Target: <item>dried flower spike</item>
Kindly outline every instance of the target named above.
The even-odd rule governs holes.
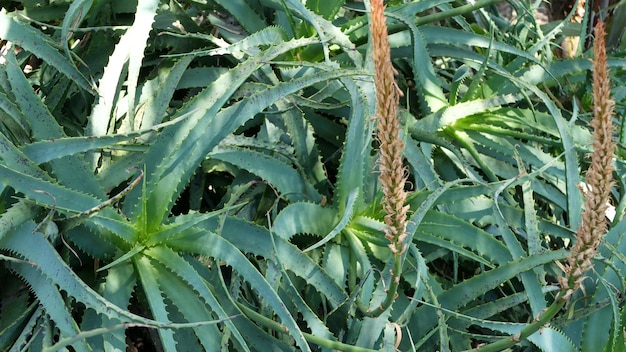
[[[396,298],[396,294],[402,272],[403,254],[406,246],[404,242],[406,238],[407,214],[409,207],[404,205],[408,194],[404,189],[407,178],[407,173],[403,163],[403,153],[405,145],[401,137],[400,121],[397,116],[398,112],[399,99],[402,94],[395,81],[395,71],[392,65],[391,61],[384,7],[382,0],[371,0],[371,33],[375,74],[376,98],[376,118],[378,122],[379,160],[379,180],[383,193],[382,207],[386,215],[384,219],[386,226],[385,237],[390,241],[389,246],[392,253],[393,262],[390,271],[390,280],[384,301],[375,309],[366,313],[372,316],[378,316],[388,309]]]
[[[386,234],[386,238],[390,240],[390,248],[393,253],[402,253],[406,227],[408,207],[404,205],[407,195],[404,189],[406,181],[406,172],[403,162],[403,153],[405,145],[400,135],[400,122],[397,116],[398,111],[399,99],[402,93],[398,88],[395,81],[395,71],[391,62],[383,0],[372,0],[371,24],[377,105],[376,106],[376,115],[378,123],[378,139],[380,144],[379,179],[384,194],[382,205],[386,215],[385,222],[389,229]]]
[[[611,189],[614,184],[613,173],[614,169],[612,162],[615,144],[612,140],[613,127],[612,120],[614,109],[614,102],[610,98],[610,82],[605,49],[605,32],[603,22],[599,21],[595,27],[594,56],[592,67],[593,73],[593,98],[594,102],[592,126],[593,130],[593,151],[591,159],[591,164],[586,175],[586,180],[589,190],[586,200],[581,224],[576,235],[577,239],[563,268],[565,276],[558,278],[562,288],[562,298],[568,300],[577,289],[581,288],[585,273],[594,267],[592,260],[597,253],[600,242],[607,230],[607,222],[605,214],[608,207]]]

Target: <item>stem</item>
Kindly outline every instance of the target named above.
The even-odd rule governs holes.
[[[447,19],[455,16],[462,15],[472,12],[479,9],[503,1],[501,0],[483,0],[477,2],[473,4],[468,4],[445,11],[428,15],[426,16],[416,18],[415,22],[414,22],[416,26],[424,25]],[[406,27],[398,23],[389,27],[391,33],[395,33],[404,30]]]
[[[391,272],[390,282],[385,299],[381,304],[381,305],[372,311],[365,313],[369,316],[374,317],[378,317],[388,309],[393,303],[397,295],[397,290],[400,282],[404,257],[402,252],[398,252],[393,254],[393,262]]]
[[[488,352],[495,351],[500,351],[513,346],[526,339],[531,335],[539,330],[553,318],[566,304],[566,300],[562,298],[562,294],[559,294],[555,302],[536,320],[520,331],[520,333],[484,346],[472,351]]]

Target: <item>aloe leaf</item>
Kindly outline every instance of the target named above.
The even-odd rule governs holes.
[[[376,344],[380,339],[384,331],[387,326],[391,314],[390,310],[388,310],[376,318],[366,317],[364,318],[360,327],[359,328],[358,337],[355,343],[356,346],[367,348],[374,348]]]
[[[438,127],[443,128],[450,125],[462,118],[494,108],[514,103],[520,100],[522,96],[518,94],[512,94],[508,95],[501,95],[485,99],[474,100],[463,102],[445,109],[438,123]]]
[[[62,128],[41,100],[35,93],[17,63],[13,54],[7,55],[7,72],[17,104],[27,120],[31,128],[33,139],[38,140],[59,138],[66,137]],[[91,171],[87,167],[86,163],[74,155],[61,160],[56,160],[51,163],[55,169],[56,176],[60,183],[72,188],[91,193],[97,196],[104,197],[104,195]]]
[[[134,22],[122,37],[116,46],[114,52],[110,55],[108,64],[98,84],[99,97],[98,102],[93,108],[86,131],[87,135],[99,136],[107,134],[107,130],[111,120],[113,110],[119,97],[121,82],[124,68],[127,67],[128,73],[128,85],[127,90],[129,107],[127,111],[130,119],[130,125],[134,127],[135,103],[135,98],[137,86],[137,80],[149,34],[159,2],[158,0],[139,0]]]
[[[322,239],[309,247],[302,252],[307,252],[317,248],[323,245],[334,238],[337,235],[346,227],[352,218],[354,214],[356,201],[359,193],[356,187],[349,195],[347,201],[344,212],[336,226]]]
[[[429,114],[440,110],[448,105],[447,100],[441,87],[441,83],[436,74],[426,46],[426,41],[420,29],[408,18],[398,13],[392,12],[387,12],[388,17],[397,19],[404,23],[409,29],[411,33],[413,53],[413,67],[415,80],[419,83],[420,88],[418,93],[424,101],[425,105],[422,109],[423,114]]]
[[[368,254],[364,246],[355,233],[357,231],[353,231],[349,228],[346,228],[344,235],[348,242],[350,249],[350,253],[354,256],[355,266],[357,262],[359,267],[350,269],[355,271],[350,274],[359,277],[364,277],[363,281],[357,286],[354,278],[349,283],[350,290],[356,290],[353,297],[357,304],[362,306],[362,310],[370,309],[362,302],[367,302],[371,300],[375,287],[376,280],[372,274],[376,270],[369,259]],[[355,296],[360,295],[361,301],[359,303],[359,297]]]
[[[306,120],[306,116],[301,110],[291,109],[289,105],[284,104],[277,104],[278,108],[289,109],[281,116],[292,144],[294,148],[294,152],[300,165],[308,180],[322,193],[328,181],[324,166],[320,159],[320,156],[313,129],[310,123]],[[296,103],[300,98],[294,95]]]
[[[321,321],[315,313],[303,298],[289,276],[285,269],[282,265],[280,257],[276,256],[269,263],[270,265],[274,264],[280,272],[282,281],[286,287],[285,290],[292,303],[295,307],[297,312],[302,315],[313,335],[324,339],[336,341],[336,339],[329,330],[325,323]],[[274,236],[272,236],[272,243],[274,248],[274,252],[277,253],[277,249],[275,245]]]
[[[4,92],[0,90],[0,109],[7,114],[3,114],[3,124],[7,125],[11,131],[11,132],[16,134],[20,131],[26,141],[26,137],[30,129],[27,124],[25,118],[22,113],[18,107]]]
[[[135,287],[138,279],[132,263],[127,262],[110,269],[107,273],[105,284],[102,296],[113,304],[124,309],[128,307]],[[102,339],[105,352],[111,352],[125,348],[127,347],[125,332],[121,330],[117,330],[112,332]],[[114,326],[118,321],[107,316],[103,315],[101,326],[106,327]]]
[[[524,208],[525,229],[527,240],[528,254],[531,255],[539,253],[543,251],[541,235],[539,231],[538,221],[537,220],[538,216],[535,209],[536,205],[533,196],[531,180],[522,183],[523,200]],[[527,288],[529,296],[533,295],[529,300],[534,314],[538,314],[542,309],[546,307],[546,301],[540,287],[545,286],[545,271],[540,268],[535,269],[534,278],[527,274],[524,283]],[[526,168],[522,165],[517,165],[520,169],[520,174],[526,172]],[[517,161],[521,164],[521,160]]]
[[[128,69],[127,94],[129,121],[132,130],[134,126],[135,114],[135,100],[137,89],[137,84],[139,77],[139,72],[142,67],[142,63],[149,36],[160,2],[159,0],[138,0],[137,9],[135,13],[135,20],[132,25],[122,37],[117,45],[128,45]],[[109,57],[111,61],[116,59],[116,51]],[[103,77],[110,72],[105,71]]]
[[[265,28],[266,24],[258,13],[244,0],[219,0],[214,1],[225,9],[236,18],[238,19],[239,24],[245,28],[248,33],[254,33]]]
[[[5,166],[19,172],[35,177],[43,179],[48,181],[52,181],[52,178],[45,172],[41,169],[21,151],[10,141],[6,137],[4,134],[0,134],[0,151],[2,151],[2,159],[0,162]]]
[[[571,229],[578,228],[581,219],[580,215],[582,210],[582,197],[578,189],[578,185],[580,178],[578,172],[579,168],[577,155],[572,136],[572,124],[567,123],[554,103],[550,100],[548,96],[536,87],[522,82],[521,83],[536,95],[543,101],[553,118],[559,132],[565,155],[566,186],[568,223]]]
[[[206,302],[210,306],[212,310],[220,319],[224,320],[225,325],[230,329],[230,331],[241,344],[246,351],[249,350],[243,337],[237,328],[229,318],[229,315],[223,310],[222,306],[210,290],[207,282],[202,279],[197,272],[190,264],[170,249],[164,246],[158,246],[148,249],[143,253],[166,267],[194,290],[200,298]],[[187,320],[202,320],[206,318],[193,317],[189,316]],[[178,302],[182,304],[183,300]]]
[[[231,320],[231,321],[244,336],[247,342],[245,346],[253,350],[257,350],[268,349],[274,351],[290,351],[294,348],[277,339],[273,336],[262,329],[244,315]],[[234,316],[242,314],[241,310],[235,301],[238,295],[233,295],[231,290],[226,286],[220,267],[208,267],[194,260],[188,262],[203,279],[213,284],[214,292],[216,298],[220,303],[222,307],[230,316]]]
[[[204,88],[208,86],[218,79],[221,76],[227,73],[229,69],[222,67],[192,67],[185,70],[180,79],[178,85],[176,89],[201,88]]]
[[[136,131],[132,132],[106,135],[96,137],[92,136],[78,137],[67,137],[43,140],[27,144],[19,148],[22,153],[27,157],[31,159],[33,163],[39,164],[80,153],[108,147],[123,149],[128,148],[132,150],[132,146],[125,147],[121,142],[127,142],[139,137],[145,136],[168,126],[176,124],[182,121],[190,115],[183,115],[175,119]],[[140,163],[129,161],[132,166],[136,166]],[[98,175],[100,176],[103,172],[102,170]],[[125,169],[130,169],[130,165]],[[133,158],[125,158],[125,160]]]
[[[136,137],[132,135],[112,135],[110,136],[101,136],[100,138],[86,137],[71,137],[40,141],[25,145],[19,149],[35,164],[41,164],[53,160],[88,151],[113,146],[119,143],[128,141]]]
[[[603,289],[609,292],[608,297],[610,301],[611,312],[612,321],[610,333],[610,338],[609,338],[606,346],[610,346],[610,351],[612,351],[616,348],[612,347],[620,344],[624,345],[625,341],[621,337],[623,334],[623,327],[621,326],[621,322],[620,305],[617,298],[613,287],[611,287],[603,280],[599,280],[602,285],[602,289]],[[604,315],[608,315],[608,311],[606,314],[602,314],[602,310],[595,314]]]
[[[0,37],[22,47],[42,59],[65,75],[87,92],[93,93],[94,91],[91,85],[72,63],[67,60],[56,48],[51,45],[51,39],[29,25],[18,21],[4,11],[0,11]]]
[[[55,210],[60,210],[69,213],[69,215],[75,215],[98,208],[103,202],[87,194],[81,193],[52,182],[29,176],[8,168],[0,164],[0,178],[11,179],[12,181],[11,186],[18,191],[24,193],[28,198],[33,200],[39,205]],[[134,230],[123,225],[127,222],[118,213],[109,207],[105,207],[100,210],[103,216],[94,221],[105,226],[115,223],[122,227],[114,226],[120,230],[114,233],[128,243],[134,242]]]
[[[66,306],[65,302],[56,286],[33,267],[27,264],[9,264],[9,267],[22,278],[28,284],[42,306],[43,306],[47,314],[53,321],[55,325],[59,330],[62,336],[68,337],[76,335],[80,333],[78,326],[72,317],[70,311]],[[76,347],[83,351],[93,351],[84,341],[76,341]]]
[[[147,205],[152,209],[148,213],[155,217],[155,222],[159,224],[169,209],[170,204],[175,196],[182,189],[181,181],[186,181],[209,151],[238,126],[233,126],[228,130],[213,130],[214,139],[203,135],[209,128],[217,113],[239,86],[262,65],[274,57],[292,49],[313,41],[306,39],[292,41],[278,47],[272,47],[255,57],[249,59],[221,76],[183,107],[173,118],[190,114],[184,122],[176,126],[171,126],[163,130],[149,150],[145,158],[146,166],[146,178],[152,180],[146,184],[151,188],[145,191],[151,201]],[[178,185],[178,187],[160,187],[164,190],[153,190],[162,179],[167,176],[171,178],[167,185]],[[205,150],[200,150],[199,146],[194,146],[200,139],[204,139]],[[143,211],[135,208],[132,216],[136,219]],[[133,199],[140,199],[137,191],[131,193]],[[188,151],[196,151],[191,158]],[[244,116],[242,123],[251,116]],[[129,208],[134,204],[128,203]]]
[[[44,332],[43,329],[44,329],[43,322],[46,317],[45,311],[43,307],[38,305],[38,303],[34,303],[37,307],[19,335],[15,340],[11,341],[12,345],[13,346],[9,346],[14,350],[23,350],[27,349],[30,345],[34,345],[38,343],[37,339],[41,340]]]
[[[565,258],[568,253],[564,250],[556,250],[551,252],[546,252],[536,255],[526,257],[518,260],[514,260],[464,281],[443,292],[437,297],[442,307],[453,311],[469,303],[500,284],[509,280],[521,273],[532,269],[538,266],[553,262]],[[424,306],[417,309],[411,319],[410,324],[420,324],[420,335],[426,334],[429,331],[436,325],[436,315],[431,307]],[[420,319],[419,323],[415,320]]]
[[[48,280],[58,286],[58,290],[62,290],[79,302],[101,314],[125,322],[133,322],[153,326],[185,327],[185,324],[166,324],[139,316],[122,309],[108,301],[83,282],[71,268],[65,263],[51,243],[44,238],[42,234],[33,232],[35,225],[32,221],[19,226],[4,237],[0,242],[0,247],[19,254],[24,258],[36,264],[36,270]],[[30,241],[23,241],[27,236]]]
[[[0,331],[0,346],[3,350],[20,349],[23,344],[25,344],[27,338],[32,338],[31,334],[34,330],[38,319],[44,312],[43,308],[36,303],[32,303],[27,309],[22,310],[22,315],[17,317],[9,324]]]
[[[254,287],[281,320],[281,323],[286,326],[290,334],[294,339],[297,346],[304,350],[309,351],[310,349],[301,331],[275,290],[240,251],[240,250],[226,239],[206,231],[199,231],[192,242],[190,239],[181,240],[173,240],[169,242],[173,249],[192,253],[201,254],[221,260],[233,267],[233,269]]]
[[[149,306],[153,317],[157,320],[166,323],[170,323],[165,301],[165,298],[157,281],[158,272],[148,257],[143,256],[133,257],[133,263],[135,267]],[[163,348],[167,351],[176,351],[176,342],[174,338],[174,332],[169,329],[159,329],[158,331]]]
[[[407,141],[404,154],[412,170],[412,174],[415,175],[415,183],[416,181],[415,189],[430,189],[432,190],[439,186],[442,182],[436,172],[432,161],[427,158],[422,149],[418,148],[417,144],[412,140]]]
[[[146,247],[146,246],[137,244],[139,245],[136,245],[127,252],[112,262],[98,269],[97,271],[102,271],[107,270],[120,264],[135,256],[137,254],[143,251]]]
[[[457,314],[459,324],[466,326],[472,325],[472,318],[486,319],[506,311],[506,310],[524,303],[528,301],[528,297],[524,291],[515,293],[495,300],[478,305],[462,311],[462,316]],[[548,293],[557,291],[560,287],[552,286],[543,286],[543,293]],[[450,313],[452,315],[456,314]]]
[[[304,19],[313,26],[320,39],[322,46],[324,59],[327,64],[331,64],[330,55],[329,44],[331,40],[341,46],[344,51],[353,62],[356,68],[361,68],[363,60],[352,41],[336,26],[331,22],[316,14],[307,9],[302,2],[295,0],[284,0],[284,4],[286,4],[291,12],[295,15]],[[302,56],[309,57],[305,52]],[[311,61],[317,61],[313,59]]]
[[[439,248],[444,248],[452,252],[457,253],[462,256],[469,259],[473,260],[487,267],[494,267],[493,263],[488,259],[476,254],[472,251],[467,249],[462,245],[458,244],[454,242],[426,232],[424,233],[420,233],[419,237],[418,242],[433,244]]]
[[[477,34],[457,29],[444,27],[426,25],[419,28],[426,39],[428,44],[442,44],[463,46],[468,45],[487,49],[491,46],[493,50],[495,50],[515,55],[540,65],[538,59],[524,51],[503,43],[497,41],[491,42],[490,38]]]
[[[428,268],[426,264],[426,261],[414,242],[407,245],[407,257],[403,271],[406,280],[415,290],[413,297],[408,304],[406,304],[404,308],[397,307],[400,309],[404,309],[395,321],[401,325],[405,324],[419,304],[419,298],[423,297],[423,296],[428,289]]]
[[[338,306],[347,300],[347,296],[343,289],[313,260],[294,245],[279,237],[274,236],[276,251],[275,253],[271,240],[271,233],[266,229],[249,223],[235,217],[227,217],[222,232],[223,237],[243,252],[269,258],[275,255],[280,256],[281,262],[285,269],[306,280],[306,282],[320,292],[323,292],[326,298],[334,308]],[[217,224],[210,225],[206,226],[213,229]]]
[[[306,2],[306,6],[312,11],[318,15],[322,16],[326,20],[332,21],[336,15],[345,3],[345,0],[333,0],[329,1],[323,0],[311,0]]]
[[[166,113],[175,90],[185,88],[179,86],[183,77],[189,70],[188,66],[193,59],[192,55],[178,59],[174,63],[168,62],[159,68],[157,76],[152,79],[147,81],[142,85],[139,100],[135,114],[135,119],[141,122],[141,130],[153,127],[157,124],[161,123]],[[195,76],[206,81],[208,85],[211,79],[203,75],[199,75]],[[135,125],[139,125],[136,121]]]
[[[220,209],[211,212],[182,215],[177,216],[174,223],[161,226],[163,227],[157,231],[150,234],[146,242],[148,246],[153,246],[167,241],[171,238],[181,234],[186,230],[191,228],[201,223],[214,218],[222,214],[241,207],[242,206],[237,204],[235,205],[227,205]]]
[[[330,72],[324,72],[317,75],[304,77],[280,84],[267,90],[246,98],[236,104],[224,109],[215,116],[206,115],[182,142],[180,148],[170,156],[165,159],[159,169],[161,177],[157,176],[158,182],[148,182],[147,214],[155,218],[149,223],[159,223],[167,213],[174,199],[174,195],[181,191],[185,181],[189,179],[195,168],[206,155],[211,150],[226,136],[263,109],[282,97],[296,92],[301,89],[316,83],[356,74],[356,72],[347,70],[339,70]],[[178,187],[155,187],[161,183],[172,185],[178,185]],[[168,131],[163,130],[162,136],[169,137]],[[153,145],[157,148],[163,147],[158,141]],[[168,138],[168,147],[172,141]],[[150,150],[146,158],[150,159]],[[317,201],[321,201],[321,197],[318,197]]]
[[[167,55],[166,57],[183,55],[191,57],[196,56],[212,56],[233,55],[239,59],[242,57],[242,53],[247,53],[250,57],[259,53],[259,47],[275,44],[287,40],[287,36],[283,28],[276,26],[269,26],[254,32],[241,40],[229,45],[223,44],[225,46],[207,50],[200,50],[189,53],[181,54]],[[197,37],[201,39],[209,39],[204,35],[191,35],[191,37]]]
[[[292,203],[282,210],[279,213],[272,225],[272,232],[283,239],[288,240],[293,236],[297,234],[315,234],[319,236],[324,236],[331,232],[336,220],[336,210],[324,207],[314,203],[300,202],[296,203]]]
[[[537,273],[528,271],[520,273],[521,278],[526,292],[529,298],[532,314],[536,316],[544,309],[546,308],[546,301],[542,289],[542,285],[538,278]],[[512,255],[516,259],[522,258],[525,254],[521,246],[515,235],[508,226],[503,218],[501,213],[497,209],[493,212],[497,212],[496,217],[496,221],[505,243],[510,250]]]
[[[578,163],[574,141],[572,135],[573,125],[566,122],[559,109],[549,97],[537,87],[506,72],[500,72],[501,75],[517,85],[531,92],[539,98],[545,105],[548,111],[552,117],[558,130],[564,152],[565,160],[566,183],[567,205],[568,223],[571,228],[577,228],[580,222],[580,215],[582,207],[582,198],[580,193],[577,188],[580,178],[578,172]],[[574,116],[577,112],[577,107],[574,103]],[[500,88],[504,91],[504,86]]]
[[[397,329],[397,325],[387,323],[384,330],[383,335],[382,347],[381,349],[382,351],[391,352],[395,351],[395,346],[397,342],[401,335]]]
[[[374,109],[373,102],[367,99],[369,93],[373,93],[373,84],[358,86],[352,80],[342,80],[350,95],[351,102],[350,103],[351,108],[350,117],[345,139],[337,177],[336,202],[340,214],[344,214],[351,193],[354,189],[358,189],[356,209],[360,209],[364,201],[364,197],[362,188],[365,182],[365,175],[368,173],[371,137],[373,129],[373,122],[370,118],[374,113]]]
[[[434,211],[430,211],[425,214],[424,219],[420,222],[414,238],[419,241],[422,240],[420,233],[425,233],[437,238],[468,248],[477,253],[482,257],[487,259],[490,263],[499,264],[503,264],[509,262],[512,258],[510,250],[500,241],[490,234],[480,228],[475,226],[452,215]],[[428,237],[423,240],[429,242]]]
[[[276,158],[266,154],[247,149],[234,147],[222,146],[218,146],[208,155],[212,158],[228,162],[260,177],[272,185],[284,197],[292,202],[303,201],[307,200],[317,202],[321,201],[321,196],[317,191],[314,186],[309,183],[298,170]]]
[[[93,4],[93,0],[79,0],[77,1],[73,1],[65,14],[61,28],[61,43],[64,51],[67,57],[75,68],[77,68],[73,61],[71,52],[68,45],[68,41],[72,34],[72,30],[78,26],[83,21]]]
[[[322,261],[320,265],[325,271],[340,287],[344,286],[348,276],[349,258],[349,252],[347,248],[340,245],[331,243],[325,246]]]
[[[167,270],[162,264],[157,261],[155,266],[158,272],[157,280],[163,293],[172,303],[167,306],[170,312],[174,309],[178,310],[184,319],[188,321],[201,321],[213,316],[203,301],[199,299],[196,292],[191,288],[174,272]],[[205,325],[192,328],[196,337],[200,342],[201,346],[193,339],[193,335],[185,335],[181,334],[182,331],[176,331],[174,336],[179,344],[192,349],[208,351],[217,351],[220,347],[220,340],[221,333],[217,326],[213,325]]]
[[[89,256],[93,258],[107,262],[119,255],[120,251],[124,252],[133,247],[116,236],[111,236],[108,230],[103,231],[103,227],[100,227],[90,222],[85,221],[72,228],[65,230],[63,234],[66,240],[76,246]]]
[[[96,207],[101,204],[101,201],[89,195],[78,192],[48,180],[41,179],[25,174],[0,164],[0,176],[6,179],[12,179],[11,186],[23,193],[40,204],[48,207],[73,213],[80,213],[86,210]]]
[[[499,207],[498,201],[500,193],[506,189],[515,185],[517,178],[514,178],[510,183],[506,183],[499,188],[494,195],[494,212],[498,229],[502,236],[504,242],[511,253],[514,259],[519,259],[527,255],[516,236],[510,228],[502,214]],[[542,285],[537,276],[536,272],[522,272],[520,274],[524,287],[529,298],[529,301],[533,315],[537,315],[546,308],[546,301],[543,293],[541,289]],[[524,169],[518,156],[519,167]]]

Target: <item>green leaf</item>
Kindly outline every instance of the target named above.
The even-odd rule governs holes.
[[[418,93],[422,99],[424,99],[425,104],[422,108],[423,114],[429,114],[432,112],[436,112],[448,105],[447,100],[441,87],[440,79],[436,76],[434,68],[426,46],[426,38],[433,39],[428,37],[424,37],[421,30],[413,23],[411,19],[398,13],[387,11],[387,17],[398,19],[408,27],[411,33],[413,53],[413,67],[415,80],[420,86]],[[394,44],[390,39],[390,45]]]
[[[276,188],[280,195],[292,202],[303,201],[321,202],[321,196],[299,170],[294,169],[292,165],[287,164],[278,159],[263,153],[254,151],[249,149],[227,146],[217,146],[209,155],[209,157],[227,162],[256,175],[260,177]]]
[[[42,101],[35,93],[15,59],[15,57],[12,53],[7,56],[7,72],[17,104],[27,120],[32,132],[32,139],[37,140],[50,139],[66,137],[65,133],[54,117]],[[51,163],[55,171],[56,176],[60,183],[72,188],[91,193],[97,196],[104,197],[104,194],[96,181],[92,171],[88,169],[86,163],[81,159],[75,156],[71,156],[61,160],[56,160]],[[0,12],[0,21],[3,16]]]
[[[0,178],[8,179],[12,180],[11,185],[14,189],[25,194],[28,198],[34,200],[37,204],[48,208],[54,210],[66,212],[70,215],[75,215],[98,208],[103,203],[92,196],[67,188],[55,183],[26,175],[6,167],[0,164]],[[99,209],[103,216],[96,216],[95,222],[107,227],[111,224],[118,224],[114,227],[120,230],[114,233],[128,243],[134,242],[134,229],[128,227],[125,220],[114,210],[109,207]]]
[[[10,264],[11,269],[19,275],[28,284],[47,314],[51,318],[55,325],[59,330],[62,337],[70,337],[79,334],[80,332],[77,324],[71,315],[71,310],[66,306],[65,302],[58,289],[54,283],[50,281],[35,268],[28,264]],[[76,347],[83,351],[93,351],[84,341],[76,341]]]
[[[289,205],[280,211],[273,223],[271,229],[273,233],[286,240],[297,234],[314,234],[320,236],[324,236],[331,232],[336,222],[336,210],[318,205],[313,203],[299,202]]]
[[[442,307],[453,311],[464,306],[502,283],[507,281],[519,274],[532,269],[538,266],[553,262],[565,258],[568,253],[564,250],[556,250],[527,257],[509,262],[498,267],[477,275],[454,286],[438,295],[438,301]],[[410,320],[410,325],[419,324],[420,330],[415,332],[424,337],[436,324],[436,315],[433,308],[426,306],[422,306],[416,310]],[[416,318],[420,320],[418,324]]]
[[[135,267],[149,306],[153,317],[157,320],[166,323],[170,323],[164,296],[158,283],[157,278],[159,274],[157,270],[148,257],[143,256],[133,257],[133,262]],[[159,329],[158,332],[160,337],[160,341],[166,351],[176,351],[176,343],[173,331],[169,329]]]
[[[113,110],[117,107],[117,102],[120,97],[120,88],[122,82],[124,68],[127,67],[128,75],[127,86],[129,124],[134,127],[135,109],[135,99],[138,77],[147,43],[148,36],[159,4],[159,0],[138,0],[137,10],[135,14],[135,20],[117,44],[114,51],[109,57],[109,61],[98,84],[99,99],[92,111],[86,133],[93,136],[99,136],[107,134],[107,130],[111,122]]]
[[[303,350],[311,351],[300,329],[275,290],[240,251],[240,250],[226,239],[206,231],[198,231],[193,241],[189,238],[173,240],[168,243],[176,250],[205,255],[225,262],[254,287],[280,319],[282,324],[286,326],[290,335],[294,338],[296,345]]]
[[[349,195],[347,201],[344,212],[336,226],[321,240],[312,245],[303,251],[308,252],[321,246],[331,240],[343,230],[348,224],[352,220],[355,210],[356,199],[357,199],[359,193],[356,187]]]
[[[92,86],[70,61],[69,61],[51,44],[52,40],[26,23],[20,22],[2,10],[0,13],[0,37],[22,47],[45,61],[52,67],[58,70],[83,89],[90,93],[94,92]]]
[[[249,33],[254,33],[263,29],[267,26],[259,14],[244,0],[216,0],[215,2],[232,14],[245,29]]]
[[[266,258],[269,258],[275,255],[280,256],[281,262],[285,269],[306,280],[306,282],[320,292],[323,292],[326,298],[334,308],[347,300],[347,295],[339,285],[313,260],[294,245],[279,237],[274,236],[276,252],[273,250],[271,233],[266,229],[249,223],[241,219],[234,217],[227,217],[222,230],[221,235],[241,251]],[[217,222],[204,225],[213,232],[217,226]]]
[[[199,297],[208,304],[211,309],[220,319],[224,320],[225,324],[230,330],[230,331],[241,344],[246,352],[250,349],[246,348],[246,343],[241,334],[222,307],[220,303],[213,294],[210,289],[209,285],[188,262],[183,259],[179,254],[175,253],[170,249],[164,246],[157,246],[143,252],[148,256],[168,269],[193,289],[195,295]],[[188,316],[187,320],[193,321],[206,320],[206,317]],[[185,306],[186,300],[175,300],[174,303]],[[174,285],[166,284],[163,286],[172,287],[180,287],[180,285]]]
[[[61,43],[64,51],[67,57],[72,63],[75,69],[76,66],[72,59],[72,54],[69,49],[68,42],[72,35],[72,31],[83,21],[93,4],[93,0],[80,0],[72,2],[67,11],[63,20],[61,30]]]
[[[415,235],[415,240],[422,241],[421,233],[429,234],[435,238],[443,239],[448,242],[470,249],[493,264],[503,264],[509,262],[512,258],[510,251],[503,243],[495,238],[492,234],[488,233],[480,228],[458,218],[452,215],[432,210],[426,213],[423,220],[420,223]],[[422,239],[427,242],[430,240],[426,237]]]
[[[370,172],[369,156],[371,148],[370,144],[372,139],[373,123],[370,117],[374,115],[374,109],[373,102],[367,99],[368,94],[374,90],[373,85],[369,81],[367,85],[357,85],[356,82],[349,80],[342,80],[350,95],[350,102],[351,110],[337,177],[336,194],[336,205],[340,214],[345,214],[346,208],[351,193],[356,189],[358,190],[357,197],[356,209],[361,209],[362,205],[365,200],[364,189],[366,179],[365,175]]]
[[[283,83],[264,91],[246,98],[212,116],[209,111],[193,116],[179,125],[182,130],[190,127],[185,122],[197,123],[184,140],[175,142],[181,143],[172,154],[159,161],[156,178],[158,182],[147,182],[148,188],[147,213],[152,219],[149,224],[159,224],[169,210],[175,195],[181,191],[183,186],[209,151],[213,149],[225,136],[275,101],[299,90],[319,82],[327,81],[359,73],[347,70],[338,70],[330,72],[323,72],[311,77],[307,76]],[[175,131],[165,130],[160,135],[167,140],[157,140],[147,155],[147,161],[151,160],[151,156],[153,149],[157,153],[163,152],[159,149],[166,146],[161,144],[166,142],[169,150],[173,142],[170,138]],[[256,66],[263,58],[259,57],[249,65]],[[156,187],[160,184],[171,185],[167,187]],[[269,55],[277,53],[270,49]],[[282,50],[289,46],[283,45]],[[146,168],[151,168],[149,162]]]
[[[148,151],[145,158],[146,165],[147,190],[149,211],[144,212],[155,219],[149,222],[156,225],[162,222],[175,198],[200,162],[220,141],[252,116],[240,115],[236,118],[230,119],[223,110],[220,118],[215,117],[234,92],[247,78],[268,61],[284,52],[313,41],[309,40],[297,40],[278,47],[272,47],[255,57],[249,59],[221,76],[177,112],[174,118],[190,114],[181,124],[164,129]],[[133,211],[133,218],[136,219],[145,211],[131,208],[144,205],[130,203],[126,206]],[[138,190],[130,194],[134,200],[139,198]],[[162,181],[169,187],[157,187]],[[240,109],[244,104],[240,103],[236,105]],[[259,111],[266,106],[258,106]]]

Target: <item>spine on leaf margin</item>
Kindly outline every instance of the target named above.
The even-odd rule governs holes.
[[[403,164],[403,153],[405,145],[400,135],[400,122],[397,116],[399,99],[402,94],[395,81],[396,72],[391,63],[390,51],[383,0],[374,0],[370,2],[372,7],[371,18],[371,35],[373,46],[373,55],[375,71],[376,102],[376,116],[378,123],[378,140],[380,144],[379,179],[383,192],[382,206],[385,213],[384,221],[387,226],[385,237],[390,241],[389,247],[392,253],[393,266],[391,270],[391,278],[385,299],[380,306],[368,313],[373,316],[378,316],[388,309],[394,301],[402,270],[402,255],[406,247],[404,242],[406,238],[407,214],[409,207],[405,205],[407,194],[404,188],[407,178],[407,171]]]

